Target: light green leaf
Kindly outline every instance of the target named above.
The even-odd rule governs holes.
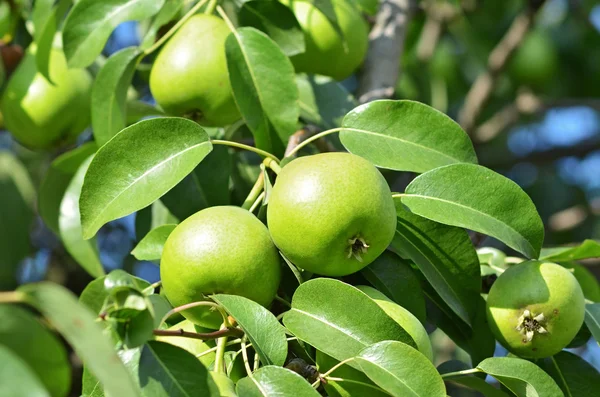
[[[160,259],[164,245],[168,237],[177,225],[171,224],[163,225],[150,231],[136,246],[130,253],[138,260],[155,261],[161,260]]]
[[[102,1],[92,0],[79,0],[68,15],[63,28],[63,45],[69,68],[83,68],[89,66],[101,52],[114,28],[124,21],[138,21],[149,17],[157,13],[164,4],[164,0],[106,0]]]
[[[54,396],[66,396],[71,388],[71,365],[65,348],[61,340],[44,327],[31,313],[20,307],[11,305],[0,305],[0,348],[7,348],[23,360],[37,376],[45,388]],[[12,396],[14,394],[3,394],[0,384],[0,395]],[[2,366],[8,365],[3,360]]]
[[[0,366],[0,395],[14,397],[50,397],[51,395],[44,387],[42,383],[29,366],[16,354],[12,350],[0,345],[0,362],[2,362],[2,366]]]
[[[244,2],[239,12],[238,18],[240,26],[248,26],[253,27],[267,34],[276,43],[277,43],[285,55],[291,56],[305,52],[305,43],[304,34],[293,12],[286,6],[280,2],[274,1],[253,0]]]
[[[79,201],[85,174],[92,159],[91,157],[84,161],[70,182],[66,190],[60,207],[59,224],[59,231],[61,239],[67,251],[91,276],[97,278],[105,274],[102,264],[100,260],[99,252],[95,238],[84,240],[82,236],[82,231],[79,207]]]
[[[81,216],[84,238],[91,238],[103,224],[146,207],[173,187],[195,168],[200,161],[212,150],[212,145],[205,131],[197,124],[192,121],[181,118],[158,118],[142,121],[124,129],[101,148],[90,165],[84,181],[80,202]]]
[[[210,297],[224,307],[228,314],[232,316],[244,331],[261,360],[264,365],[276,365],[283,366],[287,356],[287,343],[285,330],[273,314],[257,303],[244,297],[231,295],[217,294]]]
[[[100,147],[126,126],[126,106],[127,92],[134,74],[136,66],[139,61],[140,50],[135,47],[128,47],[117,52],[108,59],[96,77],[92,88],[91,105],[91,115],[93,131],[95,140]]]
[[[540,367],[550,375],[561,389],[566,397],[595,397],[600,389],[600,374],[597,369],[580,357],[572,353],[566,351],[562,351],[554,356],[544,359],[539,362]]]
[[[455,164],[432,170],[418,177],[411,182],[402,196],[402,202],[414,213],[437,222],[469,229],[494,237],[530,258],[538,258],[544,237],[544,226],[535,206],[529,197],[518,185],[507,178],[487,168],[472,164]]]
[[[351,152],[367,159],[379,167],[403,171],[424,172],[446,165],[458,163],[477,163],[476,155],[469,137],[458,124],[444,114],[422,103],[404,100],[378,100],[357,107],[345,116],[342,125],[345,129],[340,133],[340,141]]]
[[[285,368],[274,366],[265,366],[256,371],[252,376],[241,379],[237,384],[236,391],[240,397],[278,397],[283,396],[306,397],[318,397],[320,395],[306,380],[296,373]]]
[[[79,304],[76,297],[62,286],[48,282],[24,285],[18,291],[24,293],[26,297],[26,302],[33,306],[46,317],[52,326],[60,332],[73,348],[77,354],[104,386],[105,390],[114,395],[140,396],[139,391],[126,369],[114,350],[111,341],[103,335],[102,329],[96,321],[96,317],[85,307]]]
[[[433,365],[426,357],[417,350],[403,343],[392,341],[383,341],[368,347],[360,352],[356,359],[365,374],[380,387],[397,397],[431,397],[446,396],[445,387],[442,379]]]
[[[551,377],[547,374],[539,367],[531,362],[519,358],[503,357],[493,357],[485,360],[477,365],[478,369],[494,377],[518,397],[563,397],[563,393]]]
[[[318,278],[301,284],[295,292],[292,301],[292,309],[284,314],[284,325],[298,338],[330,356],[340,361],[356,355],[367,346],[385,340],[395,340],[407,343],[416,348],[416,344],[405,330],[393,320],[368,296],[353,286],[334,279]]]
[[[248,127],[252,131],[257,147],[275,154],[282,153],[289,137],[294,133],[300,112],[298,102],[299,95],[295,80],[294,69],[290,61],[275,43],[268,36],[256,29],[249,27],[245,27],[231,33],[226,40],[226,56],[230,80],[235,101]]]
[[[540,260],[557,262],[575,261],[592,258],[600,258],[600,242],[598,241],[588,239],[578,245],[570,247],[561,247],[545,248],[541,250]]]
[[[94,142],[90,142],[63,154],[58,157],[52,162],[41,183],[37,204],[39,213],[45,223],[54,233],[59,234],[59,220],[60,206],[66,190],[70,182],[84,160],[88,158],[98,149]]]
[[[128,274],[122,270],[118,269],[111,272],[107,282],[107,276],[100,277],[90,282],[82,292],[79,298],[79,302],[86,306],[95,314],[99,315],[109,291],[115,284],[114,280],[116,274],[122,280],[120,284],[133,287],[141,292],[151,284],[146,281]]]
[[[44,76],[47,80],[51,82],[49,67],[50,62],[51,52],[59,24],[67,10],[71,6],[72,0],[59,0],[57,4],[52,8],[54,1],[37,1],[34,3],[33,18],[35,27],[34,34],[34,42],[36,46],[36,54],[35,59],[38,72]]]

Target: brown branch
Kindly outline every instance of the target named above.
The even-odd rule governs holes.
[[[543,0],[530,0],[527,9],[517,16],[504,36],[489,55],[488,60],[487,69],[479,75],[467,94],[458,118],[459,122],[468,133],[471,134],[479,116],[485,106],[488,102],[499,77],[509,61],[522,42],[533,23],[537,11],[545,1]]]
[[[395,87],[400,71],[400,57],[403,50],[407,24],[416,5],[414,0],[382,0],[374,25],[370,33],[369,49],[362,69],[357,96],[360,103],[365,103],[376,99],[391,98],[394,93]]]
[[[478,143],[484,143],[490,141],[501,133],[519,122],[521,116],[535,115],[539,115],[553,108],[561,107],[586,106],[596,110],[600,112],[600,99],[595,99],[585,98],[581,99],[571,98],[564,98],[553,100],[544,101],[529,91],[522,91],[517,97],[515,101],[503,108],[474,130],[473,140]]]
[[[422,62],[428,62],[432,57],[438,42],[442,34],[444,25],[459,14],[459,10],[449,3],[443,3],[433,2],[432,4],[428,4],[425,9],[427,17],[417,44],[417,58]]]
[[[227,336],[243,336],[244,332],[239,329],[235,328],[226,328],[220,330],[208,333],[200,333],[184,331],[183,329],[175,330],[161,330],[157,329],[153,330],[153,334],[157,336],[162,336],[183,337],[204,340],[209,340],[216,339]]]

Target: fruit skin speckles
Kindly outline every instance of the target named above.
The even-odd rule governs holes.
[[[497,279],[490,290],[487,300],[487,316],[490,327],[496,338],[503,346],[516,355],[526,358],[542,358],[552,356],[567,346],[573,339],[583,324],[585,312],[585,301],[581,287],[571,272],[558,264],[536,261],[527,261],[510,267]]]
[[[317,274],[331,276],[344,276],[355,272],[366,266],[379,256],[391,242],[396,230],[396,211],[389,187],[380,172],[367,160],[349,153],[324,153],[295,159],[283,168],[274,185],[267,210],[267,221],[273,241],[286,257],[297,266]]]
[[[166,241],[161,259],[160,269],[163,288],[168,299],[173,306],[181,306],[192,302],[205,300],[204,295],[219,293],[243,296],[267,307],[274,299],[280,280],[280,261],[278,252],[271,239],[267,228],[252,213],[238,207],[228,206],[217,206],[205,209],[189,217],[175,228]],[[182,313],[187,319],[200,326],[213,329],[218,329],[223,319],[218,312],[205,306],[201,306],[186,310]]]

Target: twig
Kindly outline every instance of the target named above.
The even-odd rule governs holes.
[[[415,6],[415,0],[382,0],[375,22],[370,34],[369,48],[360,78],[359,87],[357,95],[360,103],[365,103],[377,99],[392,98],[395,87],[400,71],[400,56],[403,50],[407,26]]]
[[[442,3],[434,2],[428,5],[427,5],[425,9],[427,17],[417,44],[417,58],[422,62],[428,62],[432,57],[443,30],[444,25],[458,15],[459,10],[449,3]]]
[[[495,86],[500,75],[515,52],[523,41],[527,33],[532,25],[537,11],[545,1],[543,0],[530,0],[527,9],[525,10],[516,17],[506,33],[490,54],[488,60],[487,69],[479,75],[467,94],[464,105],[459,114],[458,120],[467,133],[471,134],[480,114],[489,100]]]
[[[157,329],[153,330],[153,334],[157,336],[162,336],[183,337],[195,339],[206,340],[210,340],[228,336],[241,337],[244,333],[240,329],[234,328],[226,328],[220,330],[208,333],[200,333],[184,331],[183,329],[175,330],[161,330]]]

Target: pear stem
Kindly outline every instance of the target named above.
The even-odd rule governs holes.
[[[264,183],[264,171],[261,171],[250,192],[242,205],[242,208],[250,210],[252,208],[253,204],[257,199],[261,193],[263,189]]]
[[[252,146],[247,145],[237,142],[230,141],[224,140],[220,140],[212,139],[211,142],[213,144],[229,146],[253,152],[267,158],[271,159],[279,164],[279,160],[277,157],[270,153]]]
[[[210,0],[205,10],[204,9],[204,14],[210,15],[213,14],[218,3],[218,0]]]
[[[288,153],[286,157],[290,157],[297,153],[298,151],[312,142],[321,138],[327,135],[346,129],[341,127],[339,128],[335,128],[318,133],[307,139],[302,142],[292,150]]]

